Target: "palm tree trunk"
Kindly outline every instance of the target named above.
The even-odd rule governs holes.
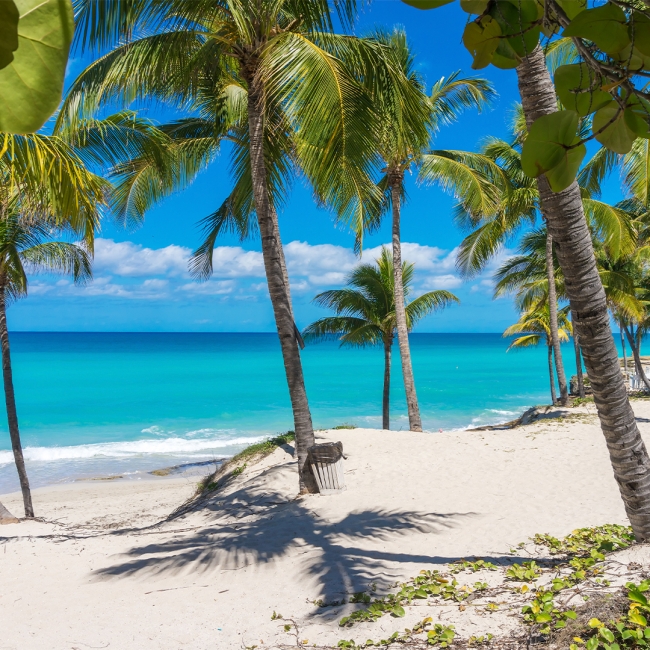
[[[0,501],[0,524],[18,523],[16,522],[20,521],[10,513],[4,505]]]
[[[543,174],[537,179],[541,208],[554,241],[557,256],[565,279],[567,293],[573,313],[587,372],[591,382],[594,398],[614,472],[630,523],[638,540],[650,539],[650,459],[638,429],[619,367],[618,355],[610,328],[606,298],[596,266],[591,238],[584,215],[579,187],[576,181],[562,192],[553,193],[546,178]],[[537,47],[517,68],[518,80],[524,113],[529,127],[537,117],[557,112],[557,101],[554,89],[541,47]]]
[[[636,334],[625,325],[625,332],[628,338],[632,350],[635,367],[637,375],[642,379],[646,387],[650,391],[650,382],[645,373],[640,356],[640,338],[638,335],[639,331],[638,327]]]
[[[550,383],[550,387],[552,402],[553,406],[557,404],[557,399],[555,385],[554,377],[553,358],[553,348],[551,344],[547,345],[548,357],[548,364]]]
[[[579,336],[576,330],[574,328],[573,335],[573,339],[576,362],[576,369],[578,385],[578,393],[580,398],[585,398],[584,380],[583,375],[581,354],[579,340]],[[574,316],[572,312],[572,322],[573,324]]]
[[[9,432],[24,503],[25,517],[30,518],[34,517],[34,513],[29,482],[25,466],[20,438],[11,367],[10,348],[6,316],[6,304],[4,288],[0,286],[0,342],[2,350],[2,365],[5,397]]]
[[[391,187],[392,207],[392,242],[394,277],[394,292],[397,338],[399,346],[409,421],[409,430],[414,431],[422,431],[422,426],[415,386],[411,360],[406,314],[402,274],[401,243],[400,227],[401,211],[400,205],[403,176],[403,171],[395,171],[390,174],[389,182]]]
[[[389,337],[384,337],[384,355],[385,359],[383,391],[382,414],[382,428],[386,430],[390,429],[390,420],[389,416],[390,404],[390,386],[391,364],[392,335]]]
[[[315,443],[312,421],[305,386],[300,355],[286,277],[286,267],[278,235],[277,216],[271,205],[268,192],[266,163],[264,157],[264,96],[256,77],[252,72],[247,80],[249,87],[248,100],[251,170],[256,213],[260,231],[265,269],[270,297],[274,312],[276,326],[280,340],[288,386],[293,412],[299,475],[299,489],[301,493],[309,492],[316,493],[318,489],[308,463],[308,449]]]
[[[551,341],[553,346],[557,376],[560,394],[559,403],[565,407],[568,403],[568,392],[562,357],[558,328],[557,303],[557,295],[555,281],[553,251],[553,237],[547,232],[546,245],[546,263],[548,283],[548,293],[550,320]]]

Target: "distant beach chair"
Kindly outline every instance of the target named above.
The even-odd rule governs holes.
[[[309,459],[320,493],[324,495],[339,493],[347,489],[346,488],[344,477],[343,458],[343,447],[341,442],[335,443],[325,443],[317,444],[309,448],[308,453]]]

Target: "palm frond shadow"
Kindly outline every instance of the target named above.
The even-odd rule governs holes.
[[[388,511],[380,508],[351,512],[340,521],[329,521],[312,507],[312,499],[345,499],[345,493],[336,496],[295,499],[291,492],[295,479],[295,466],[279,465],[268,469],[233,492],[224,496],[217,494],[203,505],[202,514],[211,513],[204,527],[185,536],[134,547],[119,557],[121,561],[94,572],[94,580],[103,581],[127,576],[172,575],[189,571],[198,573],[242,569],[248,566],[269,563],[291,554],[307,576],[315,578],[321,588],[321,595],[325,600],[339,598],[343,594],[366,590],[371,582],[381,589],[390,587],[403,573],[398,565],[406,563],[425,564],[441,564],[457,559],[408,552],[407,536],[417,532],[424,534],[439,534],[471,517],[476,513],[425,513],[413,511]],[[383,544],[397,536],[405,536],[404,551],[382,550]],[[265,489],[272,484],[276,489]]]

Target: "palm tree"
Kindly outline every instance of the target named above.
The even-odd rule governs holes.
[[[390,429],[389,415],[391,352],[397,326],[394,263],[391,254],[385,246],[375,264],[365,264],[358,267],[348,276],[345,289],[331,290],[318,294],[314,300],[319,306],[335,310],[336,316],[322,318],[309,325],[302,334],[307,342],[322,340],[334,336],[339,337],[341,345],[361,347],[382,344],[384,349],[384,376],[382,410],[382,429]],[[411,292],[415,266],[405,260],[402,264],[403,296],[407,325],[409,332],[419,320],[436,310],[442,309],[452,303],[460,301],[456,296],[444,289],[425,293],[407,303],[406,299]]]
[[[369,97],[355,77],[361,66],[364,82],[371,85],[386,76],[399,85],[401,78],[385,65],[378,45],[333,33],[334,12],[347,25],[354,16],[355,1],[334,2],[334,10],[326,0],[237,0],[182,2],[175,0],[134,0],[128,3],[79,0],[77,13],[79,42],[101,49],[114,48],[88,67],[71,87],[60,120],[72,120],[91,113],[105,101],[157,100],[192,113],[191,119],[175,126],[198,135],[185,146],[183,155],[194,160],[197,168],[211,161],[222,139],[239,139],[232,156],[241,201],[248,201],[261,237],[265,270],[285,367],[294,418],[301,492],[318,490],[307,466],[307,449],[315,442],[299,351],[300,335],[294,321],[276,211],[297,166],[311,183],[319,200],[336,208],[339,214],[359,214],[376,194],[370,182],[376,119]],[[236,120],[228,114],[227,95],[238,103]],[[176,188],[185,185],[189,175],[182,173],[176,177]],[[345,60],[356,62],[355,73],[350,72]],[[153,191],[133,180],[141,192]],[[338,196],[355,197],[342,204]]]
[[[557,400],[555,388],[553,362],[553,341],[551,335],[551,324],[552,316],[549,308],[548,301],[543,305],[536,305],[533,309],[523,312],[518,322],[507,328],[502,336],[507,337],[524,333],[510,344],[508,351],[514,348],[520,348],[538,345],[542,341],[547,347],[548,366],[552,403],[557,405]],[[568,318],[569,306],[557,311],[558,323],[558,333],[561,342],[568,341],[571,330],[571,324]]]
[[[401,275],[401,206],[405,197],[404,176],[407,171],[419,166],[435,134],[441,127],[454,121],[462,111],[468,108],[482,109],[495,95],[490,83],[484,79],[459,77],[458,71],[434,83],[430,96],[426,94],[426,84],[416,69],[414,59],[404,31],[397,29],[390,33],[376,32],[373,38],[386,47],[396,66],[409,81],[409,102],[400,96],[404,89],[393,84],[383,84],[374,98],[380,121],[379,139],[377,147],[382,161],[384,175],[378,184],[385,196],[383,210],[392,212],[392,253],[394,261],[396,309],[396,326],[407,404],[410,430],[421,432],[422,428],[411,360],[406,313],[403,305],[403,281]],[[373,222],[370,227],[375,227],[378,222]]]
[[[0,340],[4,388],[9,430],[15,462],[21,487],[26,517],[34,517],[34,513],[29,483],[25,467],[20,437],[12,374],[10,346],[6,316],[6,308],[11,302],[27,295],[28,287],[26,271],[38,271],[70,273],[76,282],[82,282],[91,277],[91,264],[90,257],[86,249],[76,244],[63,241],[51,241],[54,223],[42,220],[29,224],[18,216],[16,201],[10,210],[0,221]]]

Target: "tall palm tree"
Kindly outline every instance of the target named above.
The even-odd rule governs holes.
[[[502,336],[507,337],[522,334],[511,343],[507,350],[539,345],[543,341],[547,347],[548,368],[550,381],[550,388],[552,403],[557,404],[554,378],[553,357],[553,342],[551,336],[551,313],[549,308],[548,301],[543,305],[537,304],[533,309],[523,312],[518,322],[507,328]],[[571,330],[571,324],[568,318],[569,306],[557,311],[558,321],[558,330],[560,341],[568,341]]]
[[[384,175],[378,184],[385,196],[383,204],[384,211],[390,210],[392,219],[392,253],[394,261],[396,308],[396,326],[407,405],[410,429],[416,431],[422,430],[410,352],[406,312],[403,306],[403,281],[401,275],[401,207],[405,197],[404,174],[421,164],[424,154],[429,150],[433,137],[441,127],[455,121],[461,112],[468,108],[482,109],[496,95],[487,80],[476,78],[461,78],[457,72],[436,82],[428,96],[425,83],[418,71],[404,31],[397,29],[390,33],[376,32],[373,38],[386,47],[396,67],[400,69],[408,80],[410,95],[418,99],[407,103],[400,97],[403,87],[385,83],[374,96],[376,109],[379,113],[380,127],[377,147],[382,161]]]
[[[26,270],[35,271],[70,273],[76,282],[82,282],[91,277],[91,262],[87,249],[74,243],[51,240],[55,224],[44,220],[28,223],[17,214],[17,200],[0,221],[0,341],[4,389],[10,438],[22,493],[26,518],[35,517],[29,483],[24,461],[20,437],[12,374],[10,346],[6,316],[7,306],[12,302],[27,295],[28,285]]]
[[[335,310],[336,316],[321,318],[310,325],[302,332],[306,342],[317,341],[335,336],[339,338],[341,345],[361,347],[382,344],[384,349],[384,374],[382,412],[382,429],[390,429],[389,402],[390,398],[391,350],[397,327],[397,319],[394,264],[392,255],[387,248],[383,248],[375,264],[363,264],[350,273],[346,281],[347,288],[327,291],[317,295],[314,300],[319,306]],[[442,309],[450,304],[460,302],[456,296],[445,290],[426,292],[408,303],[406,299],[411,292],[415,265],[403,260],[402,271],[404,309],[408,330],[412,329],[419,320],[436,310]]]
[[[233,163],[242,169],[250,190],[249,197],[261,238],[265,270],[285,367],[296,431],[300,492],[318,490],[307,465],[307,449],[315,442],[299,351],[300,336],[294,320],[277,216],[278,202],[296,164],[311,183],[319,200],[336,208],[339,213],[358,213],[373,194],[369,181],[372,171],[375,116],[370,100],[356,77],[361,65],[365,83],[371,84],[388,75],[399,85],[400,79],[383,64],[378,46],[332,32],[336,13],[345,25],[352,21],[356,3],[352,0],[329,3],[325,0],[198,0],[190,3],[179,0],[133,0],[129,3],[79,0],[77,17],[80,44],[110,51],[88,67],[71,87],[60,119],[73,120],[80,114],[90,114],[105,101],[158,100],[208,120],[218,118],[216,124],[202,130],[203,137],[188,144],[195,159],[207,164],[213,157],[216,145],[227,135],[240,138],[240,146],[233,149]],[[235,94],[240,102],[238,128],[231,132],[223,118],[226,94]],[[353,74],[345,62],[352,59],[358,66]],[[355,197],[342,205],[337,195]],[[181,175],[176,186],[182,186],[188,177]]]

